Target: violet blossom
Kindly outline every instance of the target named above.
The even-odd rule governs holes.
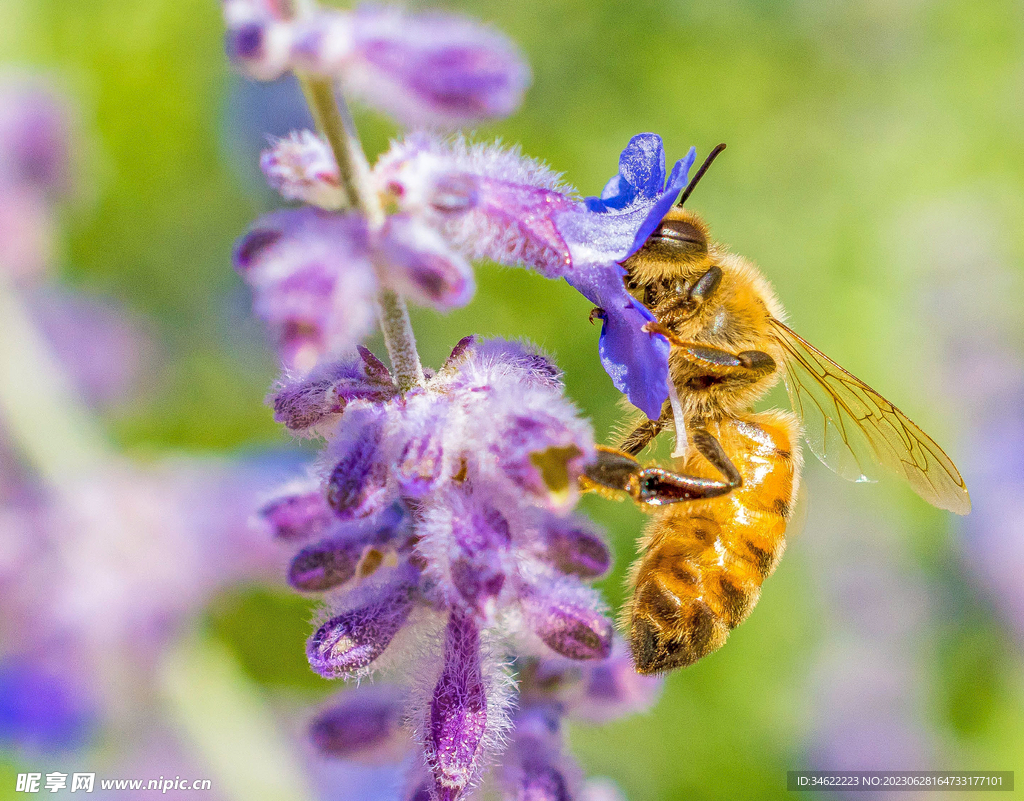
[[[816,700],[806,749],[811,769],[827,771],[925,770],[943,761],[942,736],[930,725],[929,700],[930,683],[934,681],[926,666],[929,647],[936,640],[937,600],[908,554],[898,530],[885,518],[856,508],[849,486],[830,487],[829,503],[813,507],[809,513],[819,518],[814,528],[829,535],[808,540],[808,551],[830,636],[811,667],[811,689]],[[855,798],[860,794],[847,792],[843,798]]]
[[[13,245],[22,232],[0,226],[0,301],[3,305],[5,386],[0,405],[0,745],[31,751],[77,748],[86,744],[95,726],[145,714],[156,693],[155,666],[192,617],[220,590],[248,581],[278,579],[282,561],[270,538],[249,525],[252,509],[284,473],[277,463],[180,456],[159,458],[143,463],[113,452],[103,437],[93,412],[116,405],[135,391],[156,350],[145,326],[112,303],[60,288],[50,280],[53,253],[30,237]],[[0,113],[0,210],[20,193],[38,199],[47,219],[53,219],[70,186],[69,165],[74,161],[67,104],[42,82],[27,79],[0,89],[6,100]],[[87,469],[53,469],[39,453],[67,458],[72,445],[63,439],[53,451],[35,451],[38,442],[53,436],[51,414],[74,412],[71,423],[54,426],[61,434],[74,434],[84,425],[88,446]],[[17,402],[18,387],[36,395],[56,387],[55,397],[36,403]],[[15,347],[35,357],[15,359],[5,349]],[[7,260],[13,252],[27,256],[23,262]]]
[[[938,371],[932,377],[936,395],[942,396],[961,422],[960,451],[966,455],[957,459],[974,498],[974,511],[956,526],[962,562],[968,576],[989,597],[1006,625],[1024,645],[1024,592],[1020,580],[1024,559],[1024,363],[1012,344],[1020,337],[1020,315],[1004,299],[1019,296],[1019,281],[1013,269],[1008,230],[1000,226],[989,200],[955,197],[916,211],[899,240],[922,266],[921,291],[917,293],[919,312],[937,333]],[[976,289],[968,294],[963,289],[963,276],[967,273],[976,280]]]
[[[249,76],[261,80],[273,80],[291,68],[339,80],[346,93],[388,113],[407,125],[446,128],[507,116],[518,107],[529,80],[529,71],[515,47],[505,36],[481,24],[451,14],[433,13],[412,14],[392,7],[365,5],[352,11],[318,8],[288,19],[276,3],[262,3],[251,0],[225,0],[224,11],[228,27],[227,50],[234,63]]]
[[[0,267],[8,278],[16,283],[38,281],[52,264],[55,246],[57,204],[69,196],[73,188],[73,114],[67,102],[42,80],[26,77],[9,77],[0,82]]]
[[[620,156],[619,173],[609,181],[601,197],[578,201],[575,191],[547,167],[512,150],[457,139],[447,142],[422,135],[412,135],[383,155],[374,169],[375,184],[387,203],[421,218],[441,231],[452,245],[474,259],[486,258],[501,264],[529,267],[550,278],[563,278],[597,306],[602,325],[599,349],[602,363],[616,387],[651,419],[657,419],[668,396],[668,341],[644,329],[654,316],[625,290],[621,263],[640,248],[684,187],[696,154],[693,149],[675,165],[667,179],[662,139],[653,133],[634,136]]]
[[[600,662],[611,654],[612,624],[603,614],[599,597],[582,580],[602,574],[610,562],[606,546],[588,523],[569,514],[578,494],[576,481],[593,452],[592,434],[563,396],[559,372],[549,360],[535,351],[509,342],[465,340],[423,389],[381,400],[371,385],[354,392],[358,366],[335,370],[337,389],[321,387],[306,395],[289,386],[293,398],[306,397],[315,410],[293,417],[314,420],[324,429],[324,397],[351,396],[331,413],[319,495],[306,484],[264,506],[264,516],[296,550],[289,576],[293,586],[303,592],[328,592],[328,605],[307,649],[311,667],[327,677],[361,676],[380,667],[388,673],[418,675],[421,681],[409,689],[401,719],[412,725],[437,797],[458,797],[475,782],[509,727],[510,699],[501,643],[513,644],[516,655]],[[364,351],[362,373],[376,374],[380,365]],[[302,534],[301,516],[309,522],[306,537]],[[436,666],[420,675],[424,661]],[[409,671],[411,657],[421,666]]]

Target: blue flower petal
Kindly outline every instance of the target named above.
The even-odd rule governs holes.
[[[633,137],[620,156],[619,173],[623,181],[634,187],[637,194],[645,198],[653,198],[663,191],[665,180],[665,161],[663,144],[660,136],[650,133],[643,133]]]
[[[677,197],[687,184],[689,171],[696,159],[696,149],[691,147],[686,157],[675,164],[663,192],[649,209],[637,232],[629,251],[629,256],[640,249],[668,211],[674,204]]]
[[[8,748],[19,747],[42,753],[49,753],[82,747],[87,741],[93,722],[86,699],[75,694],[75,690],[59,677],[23,659],[11,658],[0,663],[0,747]]]
[[[638,302],[626,307],[606,306],[602,330],[599,340],[599,353],[603,367],[612,379],[614,385],[639,409],[651,420],[657,420],[668,397],[668,360],[670,348],[669,342],[662,335],[653,335],[642,330],[643,324],[654,320],[654,316]]]
[[[629,294],[624,287],[620,271],[595,271],[590,272],[587,281],[571,282],[574,287],[601,309],[602,328],[599,340],[599,353],[602,365],[612,380],[614,386],[650,419],[657,420],[668,395],[668,358],[670,345],[663,336],[642,331],[644,325],[655,320],[653,314]]]

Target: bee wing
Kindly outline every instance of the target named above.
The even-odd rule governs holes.
[[[793,410],[803,419],[805,440],[819,460],[842,477],[855,481],[874,481],[875,465],[881,465],[907,480],[917,493],[934,506],[960,514],[968,514],[971,503],[963,480],[954,464],[936,443],[890,402],[808,343],[778,320],[773,320],[776,338],[785,351],[785,381]]]

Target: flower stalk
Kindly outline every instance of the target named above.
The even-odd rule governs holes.
[[[0,417],[25,457],[54,490],[60,490],[67,479],[87,474],[111,460],[110,447],[93,414],[85,407],[64,370],[30,317],[0,266],[0,406]]]
[[[299,80],[317,126],[329,144],[339,168],[340,184],[351,208],[363,214],[373,229],[380,228],[384,221],[384,213],[378,198],[370,186],[368,162],[343,98],[336,92],[330,79],[299,74]],[[417,386],[422,386],[425,380],[415,341],[407,306],[402,297],[392,290],[382,287],[377,298],[379,322],[399,390],[404,393]]]

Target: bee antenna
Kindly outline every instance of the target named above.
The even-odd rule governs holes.
[[[690,181],[676,205],[682,207],[693,191],[698,183],[710,167],[712,163],[716,158],[726,147],[726,143],[721,143],[715,147],[707,157],[700,168]]]

